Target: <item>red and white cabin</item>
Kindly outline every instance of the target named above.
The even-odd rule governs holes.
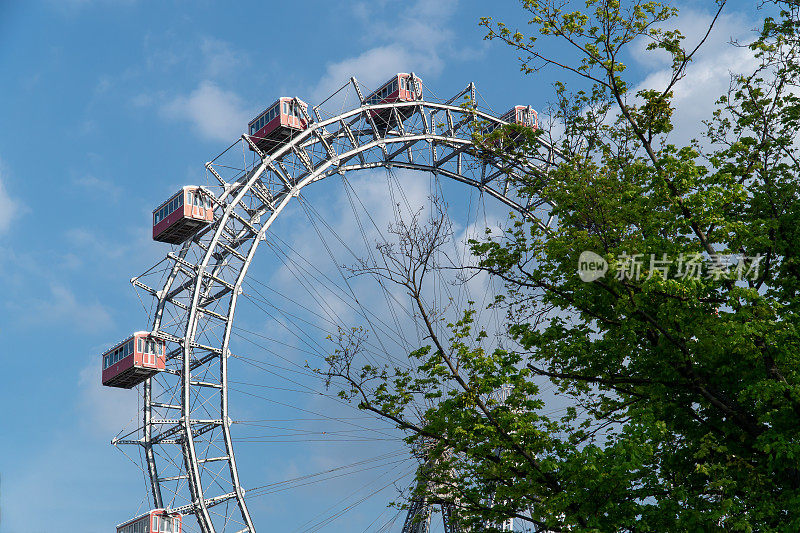
[[[307,112],[308,104],[298,99],[299,106],[294,102],[295,98],[287,97],[281,97],[249,123],[248,128],[249,135],[256,146],[265,153],[270,153],[278,148],[284,143],[299,132],[304,131],[308,126],[305,116]]]
[[[366,97],[366,103],[372,105],[399,102],[405,102],[418,100],[422,100],[422,86],[421,79],[415,76],[412,81],[411,75],[406,73],[398,73],[387,81],[377,90]],[[378,127],[392,125],[394,116],[391,108],[379,110],[371,110],[370,114],[376,121]],[[408,118],[414,112],[412,108],[398,108],[397,111],[402,119]]]
[[[538,127],[538,113],[530,106],[523,106],[519,105],[514,107],[500,116],[500,120],[504,121],[510,124],[515,124],[528,127],[535,131]],[[482,130],[481,134],[486,135],[497,129],[501,125],[498,123],[492,123]]]
[[[184,242],[201,228],[213,222],[213,206],[210,200],[200,192],[200,188],[196,186],[184,186],[183,188],[153,211],[153,240],[174,244],[179,244]]]
[[[102,354],[102,384],[106,386],[130,389],[157,373],[165,369],[165,341],[154,337],[145,331],[139,331]]]
[[[182,515],[179,513],[169,512],[163,509],[154,509],[138,517],[117,526],[117,533],[182,533]]]
[[[535,131],[538,127],[538,113],[530,106],[523,106],[519,105],[514,107],[502,115],[500,119],[506,122],[528,127]]]

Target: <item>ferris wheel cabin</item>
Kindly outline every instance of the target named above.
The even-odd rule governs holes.
[[[306,116],[308,107],[306,103],[298,99],[299,107],[292,97],[281,97],[249,123],[248,130],[250,138],[259,149],[268,154],[276,150],[295,135],[308,127]]]
[[[201,191],[198,186],[185,186],[168,200],[153,211],[153,237],[155,241],[177,244],[183,243],[200,229],[213,221],[213,206],[211,202]]]
[[[172,513],[162,509],[154,509],[138,517],[117,526],[116,533],[182,533],[182,515],[179,513]]]
[[[165,369],[165,341],[154,337],[145,331],[139,331],[102,354],[102,384],[106,386],[130,389],[157,373]]]
[[[517,105],[498,117],[503,121],[507,123],[528,128],[535,132],[538,128],[538,113],[530,106],[525,106]],[[494,151],[500,148],[505,144],[507,148],[509,144],[514,147],[521,138],[521,135],[517,132],[510,132],[510,134],[499,140],[501,144],[498,144],[498,139],[488,139],[484,141],[484,146]],[[492,122],[480,130],[480,135],[485,136],[490,134],[499,128],[502,124],[498,122]],[[481,153],[481,159],[490,159],[495,156],[491,153]]]
[[[398,73],[386,82],[377,90],[365,98],[368,105],[373,105],[422,100],[422,86],[421,79],[406,73]],[[387,129],[396,125],[396,119],[392,108],[377,110],[371,110],[370,114],[380,129]],[[404,120],[413,114],[413,108],[397,108],[398,115]]]
[[[507,122],[527,127],[536,130],[538,127],[538,113],[530,106],[524,106],[518,105],[508,111],[499,118]]]
[[[512,124],[528,127],[535,131],[538,127],[538,113],[530,106],[525,106],[519,105],[512,108],[499,117],[502,121]],[[497,129],[502,124],[496,123],[492,123],[481,131],[481,135],[486,135]]]

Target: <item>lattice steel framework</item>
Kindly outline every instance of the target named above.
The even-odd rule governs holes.
[[[430,460],[425,450],[430,444],[424,439],[418,455],[422,462],[419,471],[422,475],[418,477],[417,486],[412,495],[404,523],[400,533],[429,533],[431,524],[434,504],[419,495],[429,493],[431,488],[430,482],[425,479],[425,470],[430,466]],[[439,503],[444,533],[459,533],[459,528],[453,523],[454,505],[451,503]]]
[[[504,123],[490,113],[476,109],[474,84],[445,102],[426,96],[424,100],[368,105],[355,77],[338,91],[356,103],[347,112],[329,113],[317,106],[305,117],[310,126],[271,154],[263,154],[246,134],[204,167],[214,184],[201,190],[215,205],[215,221],[180,247],[174,249],[154,268],[130,282],[154,298],[153,334],[169,343],[167,370],[143,385],[142,427],[113,440],[113,444],[140,446],[154,504],[195,516],[203,532],[228,531],[255,531],[239,476],[231,436],[228,390],[229,347],[237,300],[254,255],[274,221],[303,188],[335,174],[361,169],[392,167],[430,172],[476,188],[543,226],[549,225],[549,206],[544,198],[521,198],[512,186],[513,178],[530,172],[544,174],[560,155],[548,142],[538,140],[539,153],[529,159],[510,161],[482,155],[472,141],[475,122]],[[374,112],[388,109],[392,117],[389,128],[376,125]],[[168,270],[164,282],[147,276],[157,268]]]

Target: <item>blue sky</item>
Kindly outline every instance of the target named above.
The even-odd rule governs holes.
[[[149,240],[149,211],[181,185],[199,181],[205,163],[245,131],[248,119],[280,96],[298,96],[314,104],[353,75],[373,87],[395,72],[415,70],[440,95],[453,94],[474,80],[482,96],[500,112],[517,103],[543,109],[552,98],[555,79],[572,80],[553,70],[521,77],[513,51],[483,40],[478,18],[487,15],[506,21],[522,20],[517,3],[418,0],[399,11],[397,2],[160,2],[97,0],[67,0],[58,2],[0,2],[0,126],[0,361],[2,365],[0,462],[0,533],[71,530],[108,531],[136,511],[144,492],[138,469],[108,443],[135,402],[135,397],[99,387],[99,352],[132,330],[147,329],[141,305],[128,280],[163,257],[165,248]],[[726,46],[730,37],[745,38],[757,22],[747,2],[734,3],[678,93],[679,119],[695,125],[726,86],[728,71],[748,68],[752,60],[745,51]],[[307,519],[309,505],[325,505],[325,486],[259,504],[257,512],[281,530],[292,530]],[[659,87],[667,64],[636,49],[629,59],[632,77],[645,85]],[[355,511],[356,530],[341,518],[325,531],[363,531],[393,497],[391,490]],[[689,36],[696,36],[708,16],[708,2],[687,2],[680,22]],[[278,462],[303,464],[294,446],[273,444],[263,452]],[[691,138],[700,128],[676,131],[675,140]],[[262,472],[265,479],[274,480],[290,474]],[[355,460],[369,449],[350,450]]]

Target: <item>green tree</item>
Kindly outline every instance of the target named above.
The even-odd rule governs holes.
[[[515,349],[491,349],[471,308],[449,327],[449,339],[438,334],[439,313],[424,302],[424,285],[433,251],[449,233],[444,216],[394,227],[399,246],[383,245],[384,265],[361,270],[405,286],[431,341],[411,354],[414,371],[368,365],[353,369],[363,331],[343,332],[326,373],[331,380],[345,380],[342,394],[408,430],[410,443],[425,440],[429,465],[417,474],[427,481],[417,496],[455,504],[460,524],[473,530],[499,530],[489,525],[511,516],[536,531],[800,531],[800,320],[800,204],[798,151],[800,56],[800,7],[780,0],[749,48],[759,62],[754,72],[737,75],[709,118],[703,141],[680,147],[669,143],[669,131],[696,126],[673,123],[673,93],[708,34],[688,48],[680,31],[669,28],[678,11],[655,2],[588,0],[572,12],[568,2],[523,0],[535,36],[527,36],[502,23],[481,19],[488,38],[500,40],[517,50],[525,74],[550,65],[590,83],[589,89],[573,91],[558,83],[553,114],[565,128],[556,141],[568,159],[545,177],[529,176],[516,183],[523,193],[552,200],[556,225],[552,232],[513,217],[505,234],[472,243],[480,267],[505,281],[505,296],[494,303],[508,312],[508,337]],[[637,39],[672,58],[672,75],[667,85],[630,93],[622,55]],[[597,253],[610,265],[605,277],[584,283],[577,274],[581,252]],[[538,385],[546,377],[571,404],[560,417],[550,414]],[[563,41],[578,58],[564,59],[540,54],[536,42],[543,38]],[[421,414],[413,410],[421,399],[427,407]],[[498,400],[497,390],[507,390],[505,401]]]

